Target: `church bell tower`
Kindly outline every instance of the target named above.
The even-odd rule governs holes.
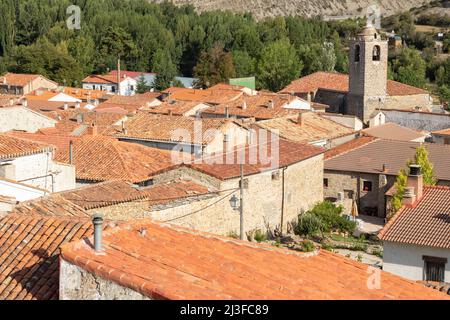
[[[349,60],[349,94],[347,98],[346,113],[357,116],[366,124],[373,112],[382,107],[385,101],[387,93],[387,74],[388,44],[387,40],[382,40],[380,35],[372,25],[368,23],[361,33],[350,43]]]

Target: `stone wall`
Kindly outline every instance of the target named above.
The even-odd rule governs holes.
[[[389,96],[387,97],[385,102],[383,108],[392,109],[411,110],[415,108],[420,108],[424,111],[429,111],[429,108],[431,108],[432,102],[429,94],[417,94],[415,95]]]
[[[114,282],[102,278],[90,273],[85,270],[60,258],[59,294],[59,299],[62,300],[151,300],[147,297],[129,288],[124,287]]]
[[[359,212],[363,214],[372,212],[381,217],[385,217],[386,213],[385,194],[395,182],[395,176],[386,176],[387,180],[387,184],[383,185],[379,174],[372,174],[351,172],[341,171],[325,170],[324,178],[328,179],[328,187],[324,189],[324,193],[325,199],[333,200],[337,198],[339,192],[344,192],[345,198],[353,198],[357,200]],[[363,190],[363,181],[370,181],[372,184],[372,191],[367,192]]]

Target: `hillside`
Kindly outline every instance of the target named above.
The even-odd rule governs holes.
[[[287,15],[316,16],[320,15],[324,16],[353,15],[364,15],[367,7],[375,4],[379,5],[384,15],[388,15],[418,7],[424,4],[431,2],[431,0],[250,0],[171,0],[175,5],[192,4],[198,11],[223,10],[232,10],[238,12],[244,12],[248,11],[252,12],[257,20],[266,17],[280,15],[287,16]],[[164,2],[164,0],[149,0],[158,3]]]

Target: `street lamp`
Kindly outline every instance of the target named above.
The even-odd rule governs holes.
[[[239,198],[235,195],[234,195],[230,198],[229,203],[230,201],[230,206],[231,206],[233,210],[239,210],[240,206],[240,202]]]

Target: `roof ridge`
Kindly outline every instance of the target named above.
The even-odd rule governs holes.
[[[349,150],[343,151],[343,152],[330,157],[324,160],[327,161],[333,159],[337,157],[348,153],[363,147],[368,145],[374,142],[382,139],[370,136],[370,137],[367,138],[373,138],[373,139],[353,148]],[[356,139],[353,139],[348,142],[349,143],[350,143]],[[342,145],[340,145],[335,148],[337,148]],[[359,139],[358,137],[357,139]],[[331,148],[330,150],[332,150]]]

